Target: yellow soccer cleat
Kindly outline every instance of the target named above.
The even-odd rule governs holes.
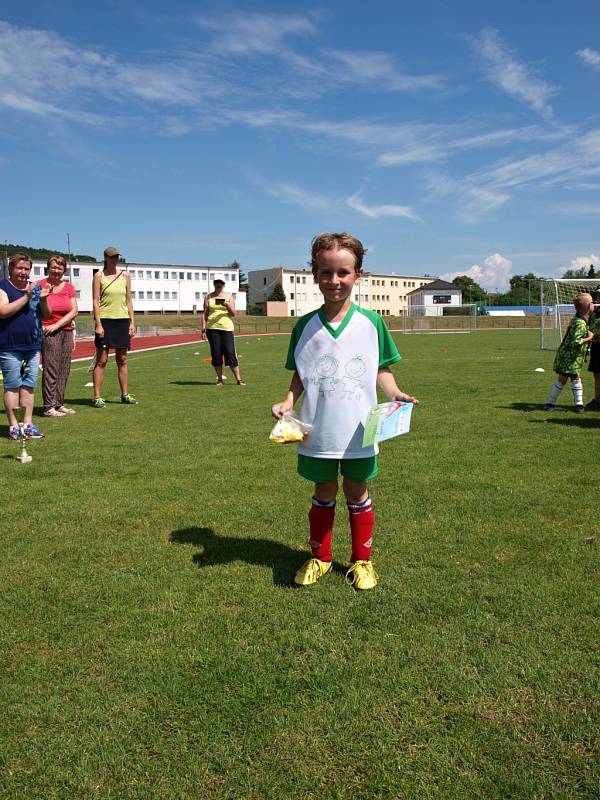
[[[314,584],[321,578],[330,572],[332,568],[332,562],[328,562],[315,558],[311,558],[301,566],[295,576],[294,581],[297,585],[304,586],[308,586]]]
[[[379,577],[375,571],[371,561],[359,560],[354,562],[346,574],[346,579],[356,590],[370,590],[376,587],[379,579]]]

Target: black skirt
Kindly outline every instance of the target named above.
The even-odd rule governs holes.
[[[97,349],[107,349],[111,348],[118,349],[130,349],[131,343],[131,338],[129,334],[130,321],[128,317],[124,319],[101,319],[100,321],[104,330],[104,336],[95,335],[95,345]]]

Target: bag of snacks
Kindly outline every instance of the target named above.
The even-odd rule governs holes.
[[[277,420],[269,436],[270,441],[277,443],[288,443],[304,441],[308,436],[312,429],[312,425],[301,420],[292,414],[288,412],[282,418]]]

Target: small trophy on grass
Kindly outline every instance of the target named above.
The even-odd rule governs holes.
[[[28,455],[26,448],[26,443],[27,439],[25,435],[24,420],[25,408],[16,408],[15,413],[19,427],[19,434],[20,454],[15,458],[22,463],[30,463],[32,460],[32,456]]]

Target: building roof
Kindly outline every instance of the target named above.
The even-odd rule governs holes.
[[[450,283],[441,279],[438,279],[428,284],[423,286],[422,286],[407,294],[414,294],[421,291],[428,290],[426,291],[435,290],[445,290],[443,291],[453,290],[462,292],[461,287],[456,285],[457,284]]]

